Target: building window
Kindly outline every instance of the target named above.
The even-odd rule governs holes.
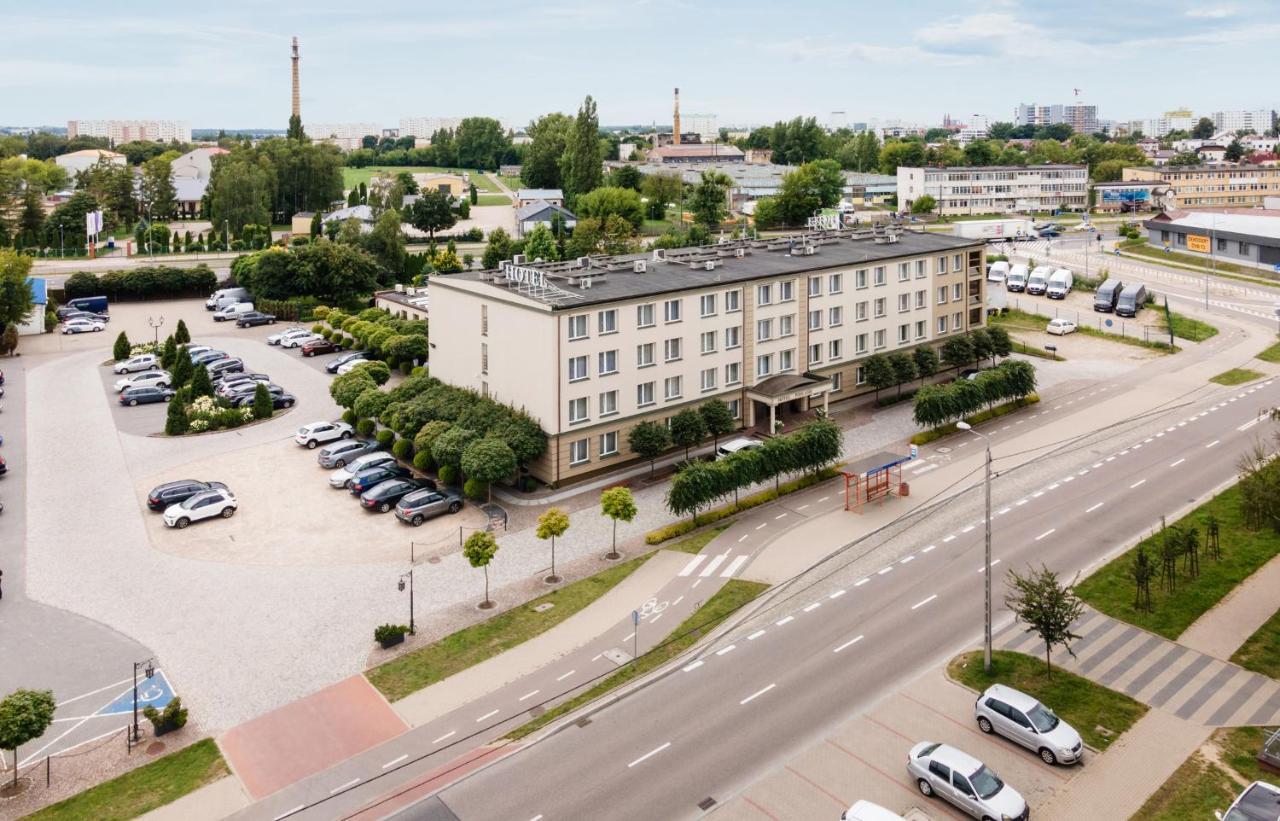
[[[616,455],[618,452],[618,431],[611,431],[600,435],[599,452],[600,457]]]
[[[768,376],[772,371],[772,355],[767,354],[756,357],[756,373],[757,377]]]
[[[841,306],[836,306],[829,309],[828,314],[828,325],[831,327],[837,327],[842,325],[843,317],[843,310]]]
[[[1160,233],[1161,242],[1165,244],[1169,242],[1170,235],[1169,231],[1162,230]]]
[[[779,302],[794,301],[794,280],[789,280],[779,283]]]
[[[820,310],[812,310],[808,312],[808,330],[813,331],[822,329],[822,311]]]
[[[927,290],[919,290],[915,292],[915,309],[922,309],[926,307],[927,299]]]
[[[947,287],[945,286],[939,286],[937,290],[937,304],[942,305],[947,303]]]
[[[741,310],[741,292],[738,290],[725,291],[725,309],[727,313],[737,312]]]
[[[655,343],[645,343],[637,346],[637,367],[640,368],[651,366],[654,364]]]
[[[794,349],[787,349],[779,352],[779,372],[789,371],[794,369]]]
[[[637,327],[642,328],[651,327],[655,324],[654,317],[654,304],[649,303],[637,306]]]
[[[942,256],[937,259],[938,269],[938,274],[946,274],[948,269],[947,268],[947,258],[944,256]]]
[[[957,331],[962,329],[963,321],[963,313],[957,312],[952,315],[952,328]]]
[[[876,318],[884,317],[886,313],[886,298],[876,298],[874,305],[874,314]]]
[[[821,276],[812,276],[808,278],[808,297],[814,297],[821,296]]]
[[[952,301],[961,301],[963,298],[963,283],[954,283],[952,289]]]
[[[808,365],[813,365],[822,362],[822,347],[821,343],[816,343],[809,345],[808,360]]]
[[[958,273],[963,270],[962,258],[962,254],[955,254],[952,258],[952,270]]]
[[[587,462],[589,458],[589,444],[587,439],[582,439],[570,443],[570,465],[579,465]]]
[[[910,293],[900,293],[898,296],[898,312],[906,312],[910,310]]]
[[[828,342],[829,354],[829,359],[836,360],[842,358],[842,348],[843,340],[839,339],[835,339]]]
[[[887,336],[885,329],[881,329],[874,332],[874,346],[877,350],[885,348],[887,344],[886,340]]]
[[[735,399],[727,402],[733,419],[741,419],[741,400]]]
[[[1220,238],[1216,239],[1216,250],[1220,252],[1226,252],[1227,248],[1227,240]]]
[[[856,304],[856,313],[855,315],[856,321],[864,321],[868,319],[867,311],[868,307],[868,301],[861,301]]]
[[[681,338],[672,338],[664,341],[664,361],[669,362],[676,361],[682,359],[682,342]]]
[[[740,375],[740,363],[735,362],[725,365],[725,382],[726,386],[730,386],[739,384],[741,380]]]
[[[606,375],[618,372],[618,350],[601,351],[598,356],[598,375]]]
[[[855,355],[862,355],[867,353],[868,334],[864,333],[856,335],[856,342]]]
[[[904,344],[909,341],[910,325],[908,324],[900,324],[898,327],[898,344]]]
[[[487,336],[488,328],[488,314],[487,305],[481,304],[481,336]]]
[[[706,392],[716,390],[716,386],[717,368],[709,368],[701,371],[700,379],[702,392]]]
[[[855,287],[858,289],[864,289],[868,287],[867,274],[867,269],[861,269],[856,271],[855,276]]]
[[[716,331],[707,331],[700,334],[700,346],[702,354],[714,353],[716,350]]]
[[[937,334],[943,334],[947,333],[947,316],[939,316],[937,319]]]
[[[923,339],[926,337],[927,329],[927,324],[925,320],[918,320],[915,324],[915,336],[917,340]]]
[[[617,309],[610,309],[598,312],[598,333],[602,335],[607,334],[616,333],[618,329],[617,324]]]
[[[927,269],[927,260],[915,260],[915,275],[917,279],[927,277],[928,274]]]
[[[733,326],[725,329],[725,346],[726,350],[737,349],[741,344],[741,326]]]
[[[682,376],[667,377],[664,381],[664,396],[667,401],[678,399],[682,397]]]
[[[668,300],[664,302],[664,319],[666,323],[671,323],[681,321],[681,302],[678,298],[673,300]]]
[[[855,373],[855,384],[859,386],[866,384],[866,370],[864,366],[857,366]]]
[[[898,265],[898,281],[902,282],[910,280],[910,264],[907,262],[900,262]]]
[[[481,375],[488,375],[488,348],[487,343],[481,343]]]
[[[772,300],[772,294],[771,285],[763,285],[757,286],[757,304],[762,306],[771,304]]]
[[[829,275],[828,280],[828,294],[837,294],[842,293],[843,287],[843,275],[838,273]]]
[[[757,341],[769,341],[772,337],[772,320],[768,319],[764,319],[757,322]]]
[[[874,286],[882,286],[886,284],[886,272],[884,266],[877,266],[874,270]]]
[[[618,390],[599,393],[599,414],[602,418],[608,416],[618,413]]]
[[[705,294],[700,297],[700,315],[703,317],[708,317],[716,314],[716,298],[715,294]]]
[[[568,336],[570,341],[586,338],[588,335],[588,317],[584,314],[573,316],[568,318],[569,329]]]
[[[1245,242],[1238,242],[1238,254],[1242,256],[1248,256],[1250,252],[1250,244]]]
[[[568,406],[568,417],[570,425],[587,420],[588,416],[588,406],[586,397],[581,397],[570,400]]]
[[[588,357],[584,355],[582,356],[571,357],[568,361],[568,378],[570,382],[574,382],[587,379],[588,377]]]
[[[842,389],[842,378],[843,374],[840,372],[836,372],[830,375],[831,386],[831,393],[839,393]]]
[[[644,407],[655,404],[654,393],[655,382],[645,382],[637,385],[637,407]]]

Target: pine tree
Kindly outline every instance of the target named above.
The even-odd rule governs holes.
[[[116,361],[123,361],[129,357],[131,349],[131,345],[126,333],[122,330],[118,335],[113,346],[113,356]]]
[[[165,429],[166,435],[175,436],[181,435],[187,432],[189,423],[185,405],[179,396],[174,396],[169,400]]]
[[[180,345],[184,345],[191,342],[191,337],[184,320],[179,319],[175,330],[174,337],[175,342]]]
[[[202,364],[195,367],[191,380],[191,398],[194,399],[204,396],[213,396],[213,385],[207,370],[205,366]]]
[[[167,370],[172,368],[177,358],[177,344],[174,335],[170,334],[166,339],[161,352],[161,366]]]
[[[177,353],[172,372],[172,383],[171,387],[176,390],[184,386],[190,381],[194,369],[189,353],[185,347],[179,347]]]
[[[274,408],[268,388],[265,384],[259,383],[255,389],[253,405],[253,415],[254,419],[263,419],[268,418],[272,415]]]

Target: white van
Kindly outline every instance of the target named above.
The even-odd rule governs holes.
[[[988,281],[995,282],[1004,282],[1010,271],[1010,266],[1009,262],[1001,260],[990,264],[987,274]]]
[[[1052,299],[1065,299],[1066,295],[1072,290],[1073,282],[1073,276],[1070,270],[1063,268],[1059,268],[1050,276],[1047,286],[1046,295]]]
[[[1026,289],[1027,294],[1038,295],[1044,294],[1047,288],[1048,280],[1054,270],[1049,266],[1037,266],[1031,273],[1027,280]]]
[[[720,445],[716,453],[716,460],[720,459],[741,451],[760,447],[764,444],[761,441],[740,437],[728,441]]]
[[[215,321],[234,320],[238,319],[242,315],[254,311],[254,305],[250,302],[238,302],[222,308],[216,311],[213,316]]]
[[[207,310],[214,311],[238,302],[249,301],[251,297],[247,289],[242,287],[218,289],[206,301],[205,306]]]
[[[1028,265],[1019,263],[1011,266],[1006,278],[1006,286],[1009,291],[1018,292],[1024,291],[1026,287],[1028,274]]]

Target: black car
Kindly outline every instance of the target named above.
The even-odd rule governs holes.
[[[296,397],[284,391],[277,386],[273,386],[268,388],[270,398],[274,409],[290,408],[296,401]],[[237,407],[250,407],[254,404],[256,396],[256,387],[255,390],[247,393],[237,393],[230,401]]]
[[[326,371],[332,374],[336,373],[341,366],[349,361],[358,360],[364,360],[368,359],[368,354],[363,351],[353,351],[336,357],[326,365]]]
[[[0,475],[4,475],[8,469],[3,457],[0,457]]]
[[[203,364],[207,365],[222,359],[228,358],[228,354],[223,351],[212,349],[191,357],[193,366]]]
[[[229,390],[223,392],[219,394],[233,405],[238,403],[240,399],[247,397],[252,400],[259,382],[249,381],[232,385]],[[268,392],[274,395],[284,393],[284,389],[277,384],[267,382]]]
[[[244,366],[243,360],[233,357],[214,361],[206,365],[206,369],[211,378],[222,374],[244,372]]]
[[[237,320],[236,325],[241,328],[262,325],[274,324],[277,318],[273,315],[257,311],[250,311],[240,316]]]
[[[196,480],[177,480],[160,485],[150,491],[147,498],[147,505],[150,510],[157,511],[162,511],[172,504],[177,504],[198,493],[213,489],[228,489],[225,484],[218,482],[207,482]]]
[[[166,402],[176,394],[174,390],[152,386],[141,386],[139,387],[127,388],[120,393],[119,399],[120,405],[135,406],[140,404]]]
[[[434,482],[425,479],[401,478],[386,480],[366,491],[360,497],[361,505],[366,509],[384,513],[390,510],[406,495],[416,490],[427,488],[434,488]]]
[[[392,462],[361,471],[355,474],[348,484],[351,494],[358,496],[384,481],[391,479],[411,478],[410,471],[396,463]]]

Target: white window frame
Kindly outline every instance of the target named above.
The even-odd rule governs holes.
[[[567,368],[568,382],[573,383],[583,381],[589,378],[589,359],[587,355],[569,357]],[[580,365],[580,369],[575,367]]]
[[[741,383],[741,363],[737,362],[732,362],[725,365],[725,386],[737,385]]]
[[[717,314],[716,305],[716,296],[713,292],[712,294],[705,294],[701,295],[699,300],[700,306],[700,316],[706,318]]]
[[[636,306],[637,316],[637,328],[647,328],[652,327],[656,324],[655,319],[655,303],[644,303]]]
[[[807,287],[808,296],[812,298],[822,296],[821,289],[822,284],[821,280],[821,276],[809,276],[807,282],[808,282]]]
[[[589,338],[588,314],[579,314],[568,317],[568,337],[569,341],[574,341]]]
[[[757,299],[756,304],[759,306],[766,306],[772,304],[772,289],[770,284],[757,285]]]
[[[700,376],[700,386],[703,393],[717,390],[717,368],[702,369]]]
[[[700,334],[700,349],[702,354],[711,354],[717,351],[716,345],[717,339],[717,335],[715,331],[705,331]]]
[[[683,387],[681,374],[664,378],[664,397],[665,401],[673,401],[683,398]]]
[[[664,324],[670,324],[682,321],[682,307],[680,299],[673,299],[664,301]]]
[[[617,309],[609,309],[598,312],[598,335],[606,335],[618,332],[618,313]]]
[[[828,293],[833,295],[843,293],[843,273],[833,273],[828,276]]]
[[[741,347],[741,326],[730,326],[725,329],[725,350],[733,350]]]
[[[791,371],[795,369],[795,354],[794,349],[787,348],[779,352],[779,373]]]
[[[779,331],[778,338],[784,338],[794,335],[794,315],[788,314],[778,318],[779,324]]]
[[[636,401],[638,409],[651,406],[655,404],[656,388],[655,382],[651,381],[650,382],[638,383],[636,387]]]
[[[619,435],[617,431],[609,431],[600,435],[599,449],[598,456],[603,457],[617,455],[619,451],[618,449]]]
[[[589,404],[586,397],[577,397],[569,400],[568,407],[568,420],[571,425],[589,421]],[[579,413],[575,413],[575,409],[579,410]]]
[[[838,360],[843,358],[843,339],[833,339],[828,342],[828,359],[833,361]]]
[[[786,280],[778,283],[779,289],[779,303],[794,301],[795,297],[794,288],[795,280]]]
[[[598,375],[603,376],[618,373],[619,369],[618,356],[618,349],[605,350],[598,353]],[[608,360],[611,354],[612,366],[610,367]]]
[[[814,331],[821,330],[823,326],[822,323],[822,313],[821,309],[816,309],[808,311],[808,331]]]
[[[772,340],[772,319],[766,319],[757,320],[756,342],[760,342]]]
[[[840,327],[843,323],[843,306],[833,306],[828,311],[828,327]]]
[[[571,442],[569,448],[569,462],[571,466],[581,465],[589,462],[589,439],[582,439]]]
[[[682,360],[682,337],[675,337],[664,340],[664,362],[673,362]]]
[[[724,292],[725,300],[725,313],[732,313],[741,311],[741,290],[734,289]]]
[[[756,373],[757,377],[766,376],[773,374],[772,365],[772,354],[763,354],[756,357]]]
[[[618,414],[618,392],[617,389],[600,393],[598,399],[599,417],[602,418]]]
[[[655,366],[655,343],[651,342],[637,345],[637,368],[643,368]],[[644,355],[647,354],[647,359]]]
[[[813,343],[808,346],[808,364],[811,366],[822,362],[822,349],[823,347],[821,343]]]

